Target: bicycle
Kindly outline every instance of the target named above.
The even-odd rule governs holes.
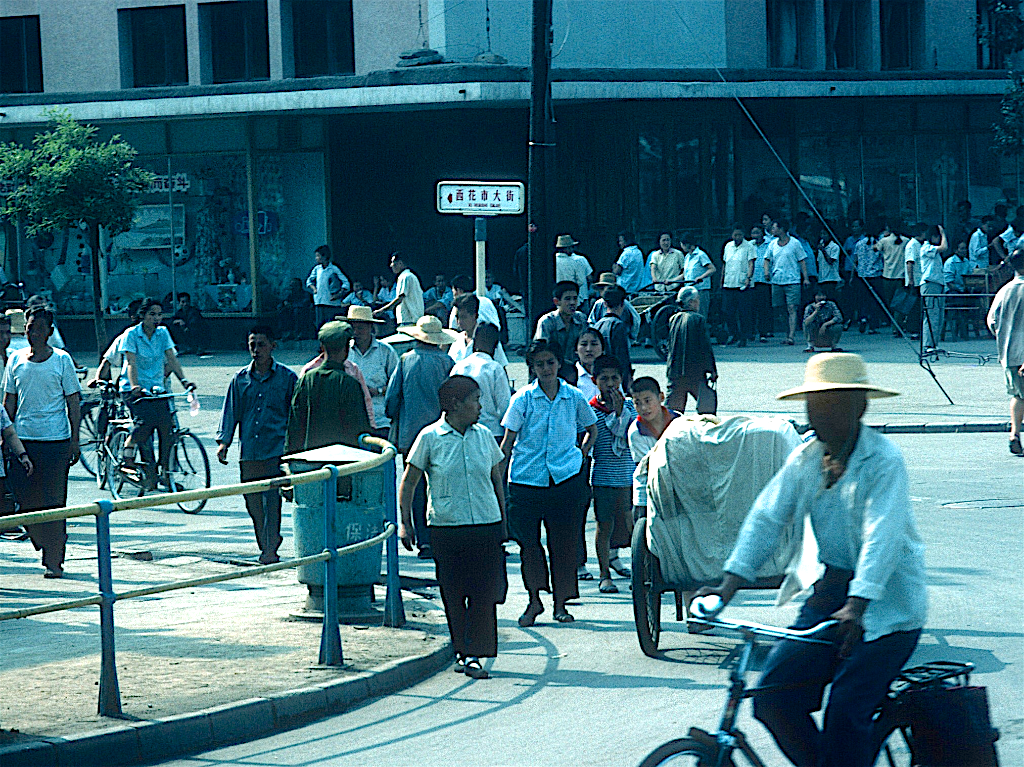
[[[765,767],[765,763],[753,749],[743,732],[735,726],[741,701],[773,688],[767,687],[748,687],[746,677],[760,637],[782,638],[805,643],[831,645],[833,641],[817,638],[839,622],[834,620],[827,620],[805,630],[787,629],[744,621],[725,621],[717,617],[720,602],[718,597],[698,597],[691,604],[691,611],[699,617],[689,619],[697,624],[738,632],[744,640],[736,666],[730,672],[730,685],[726,702],[717,731],[711,732],[692,726],[686,738],[675,739],[659,746],[641,762],[640,767],[667,765],[703,767],[735,767],[734,752],[740,752],[752,767]],[[895,767],[903,749],[893,749],[889,740],[899,731],[905,746],[907,764],[914,765],[920,762],[915,753],[914,725],[901,703],[901,699],[910,692],[940,687],[947,680],[955,680],[966,687],[974,664],[939,661],[903,670],[874,714],[874,753],[884,753],[890,767]],[[993,742],[999,735],[993,731]]]
[[[129,417],[127,409],[118,396],[117,385],[109,381],[98,380],[89,384],[90,389],[99,389],[99,394],[82,400],[81,410],[80,431],[81,462],[86,471],[95,477],[99,488],[104,489],[107,483],[108,445],[107,438],[111,423],[119,420],[123,421]]]
[[[147,480],[148,476],[157,475],[157,486],[163,485],[167,492],[177,492],[211,487],[211,474],[208,456],[199,438],[187,428],[180,425],[176,411],[171,411],[172,425],[170,433],[170,446],[167,471],[162,476],[159,469],[151,474],[146,471],[146,461],[138,460],[133,467],[124,466],[124,446],[134,426],[131,417],[111,419],[108,433],[103,445],[106,468],[106,481],[108,489],[116,500],[125,498],[125,485],[135,488],[139,498],[154,487]],[[195,501],[183,501],[176,504],[181,511],[190,514],[197,514],[205,507],[206,499]],[[145,398],[170,400],[181,395],[158,392],[143,394]],[[193,397],[194,393],[188,392],[183,396]]]

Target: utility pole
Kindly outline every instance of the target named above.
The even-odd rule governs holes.
[[[552,218],[554,187],[552,183],[554,174],[554,137],[550,79],[550,69],[552,34],[552,0],[532,0],[532,51],[528,183],[528,218],[537,228],[528,235],[528,273],[527,308],[528,332],[535,320],[551,307],[551,292],[554,274],[553,245],[555,233]]]

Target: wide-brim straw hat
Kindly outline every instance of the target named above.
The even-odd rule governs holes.
[[[784,391],[777,395],[777,399],[782,400],[805,399],[808,393],[835,391],[865,391],[867,398],[879,398],[899,396],[898,392],[873,385],[868,380],[866,364],[860,355],[849,353],[823,353],[812,356],[807,363],[804,382],[801,386]]]
[[[577,245],[579,243],[573,239],[571,235],[565,234],[559,234],[556,239],[555,247],[563,248]]]
[[[373,316],[373,311],[370,307],[358,305],[349,305],[346,315],[337,315],[335,319],[340,319],[350,323],[358,322],[379,324],[383,324],[383,320],[378,319]]]
[[[424,315],[417,321],[416,325],[399,327],[398,331],[418,340],[433,345],[448,345],[459,339],[459,334],[444,328],[439,319],[432,315]]]
[[[24,335],[26,332],[26,316],[24,311],[20,309],[9,309],[4,313],[11,320],[11,333],[17,335]]]
[[[613,273],[601,273],[598,281],[594,283],[594,286],[612,286],[617,285],[617,276]]]

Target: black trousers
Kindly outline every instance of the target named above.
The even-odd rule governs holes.
[[[34,469],[31,477],[27,476],[20,462],[12,461],[9,466],[8,483],[17,502],[19,513],[64,507],[67,501],[68,474],[70,467],[70,440],[54,441],[40,441],[22,440],[25,450],[28,454]],[[34,525],[26,525],[25,529],[36,549],[42,551],[42,563],[47,569],[59,570],[64,562],[67,537],[66,519]]]
[[[497,626],[496,605],[505,602],[507,587],[501,523],[483,525],[449,526],[435,526],[431,528],[435,567],[454,651],[458,656],[493,657],[497,654]]]
[[[537,487],[514,483],[509,483],[508,520],[512,537],[520,546],[522,576],[525,588],[532,594],[542,591],[551,591],[557,604],[579,597],[576,575],[576,544],[578,533],[578,507],[584,488],[581,475],[577,474],[564,482],[543,487]],[[547,557],[541,543],[541,522],[546,530]],[[548,559],[550,557],[550,578]]]
[[[753,335],[753,289],[723,288],[722,293],[722,313],[726,323],[729,335],[740,340],[747,340]]]
[[[173,422],[170,409],[167,400],[158,400],[142,398],[129,402],[128,407],[136,424],[131,434],[132,442],[148,464],[147,470],[151,472],[157,471],[150,439],[155,430],[162,435],[169,432]],[[164,468],[168,466],[170,440],[164,440],[161,435],[159,445],[160,466]]]
[[[280,532],[281,524],[281,495],[277,489],[244,495],[245,504],[253,525],[257,543],[263,555],[276,555],[282,540]],[[280,456],[262,460],[247,460],[239,462],[240,478],[242,482],[246,482],[283,476]]]
[[[757,283],[749,289],[752,293],[749,299],[752,307],[752,318],[753,334],[758,335],[766,335],[772,332],[773,313],[771,303],[771,285],[766,283]]]

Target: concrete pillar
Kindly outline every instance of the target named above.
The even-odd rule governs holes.
[[[868,17],[857,20],[864,25],[862,57],[862,69],[870,71],[879,71],[881,67],[880,0],[866,0],[864,11]]]
[[[197,85],[209,82],[203,79],[203,73],[201,64],[202,56],[201,34],[200,30],[198,4],[197,0],[188,0],[185,5],[185,23],[188,81],[190,85]]]
[[[269,72],[270,80],[279,80],[283,78],[282,36],[282,0],[267,0],[267,20],[269,55]]]

